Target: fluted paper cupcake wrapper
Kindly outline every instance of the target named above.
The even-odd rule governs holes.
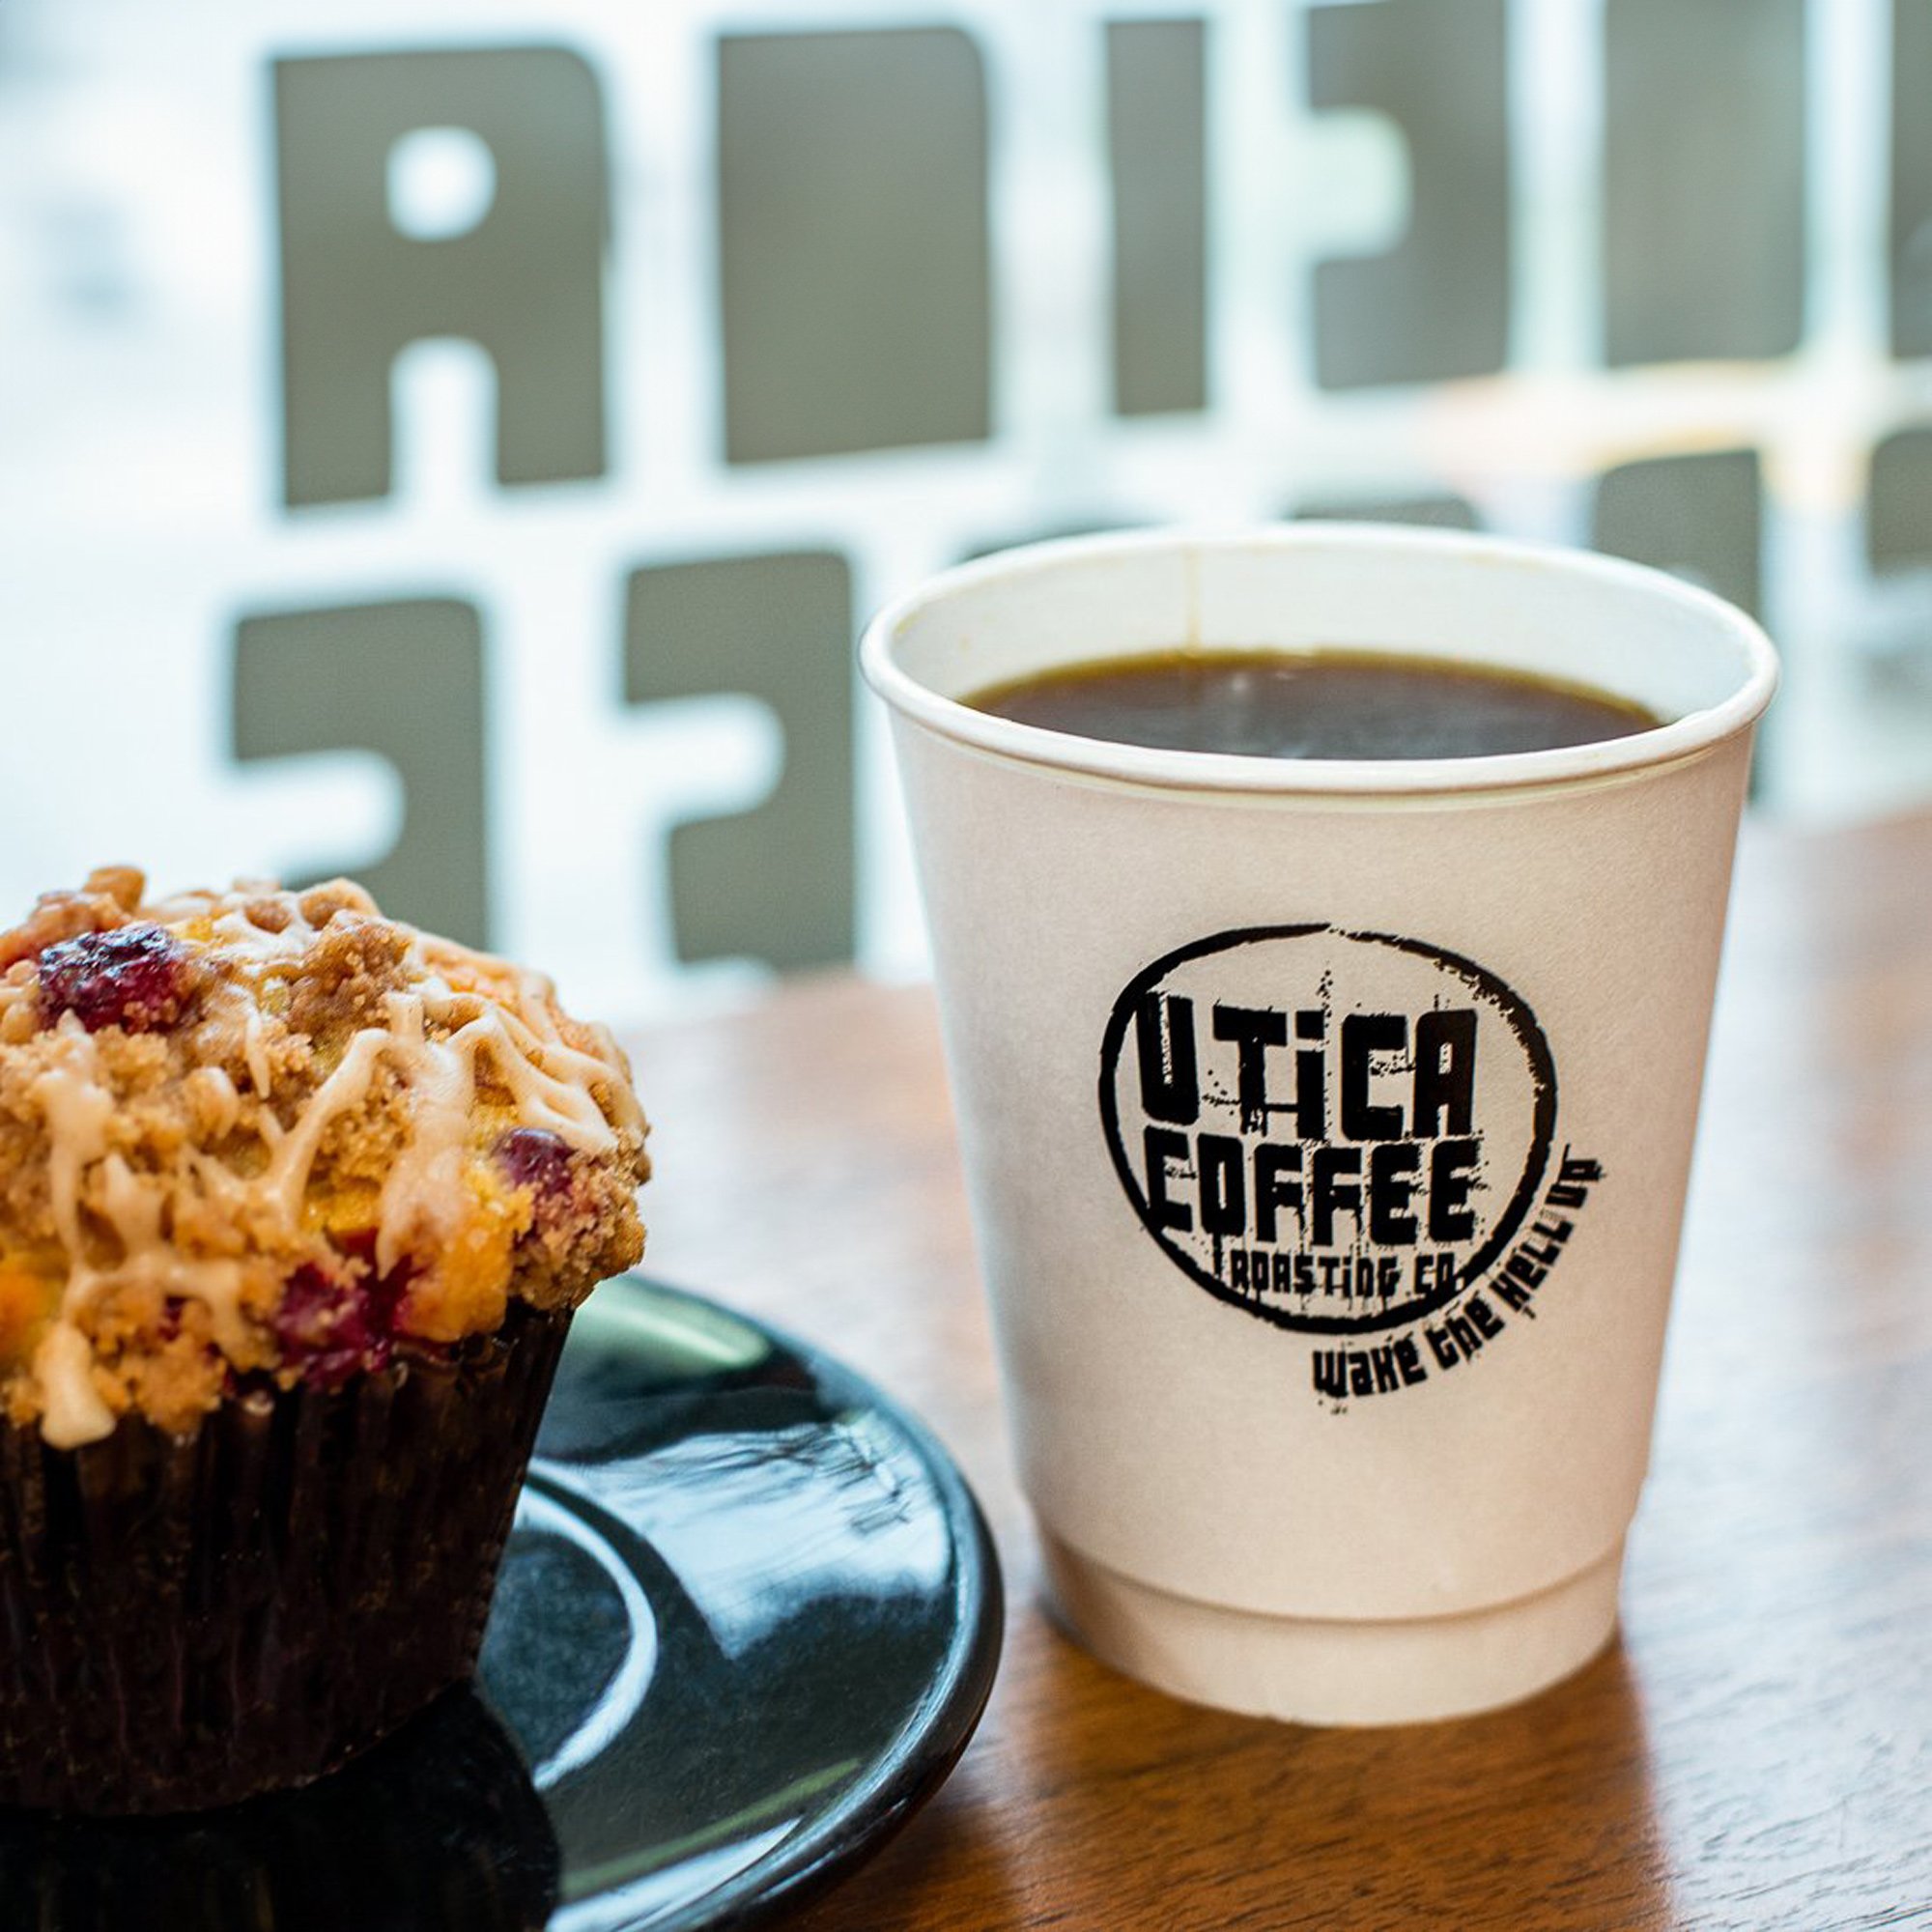
[[[68,1452],[47,1447],[33,1429],[0,1435],[0,1804],[106,1815],[208,1808],[315,1778],[379,1740],[472,1670],[515,1502],[569,1322],[515,1304],[502,1331],[449,1360],[403,1359],[338,1391],[255,1391],[226,1403],[185,1437],[128,1417],[105,1440]]]

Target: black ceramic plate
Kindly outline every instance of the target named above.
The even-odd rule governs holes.
[[[974,1730],[992,1684],[1002,1629],[1001,1582],[992,1547],[966,1485],[922,1426],[838,1364],[705,1301],[630,1277],[605,1286],[579,1316],[559,1374],[496,1598],[477,1690],[451,1694],[380,1749],[311,1789],[192,1818],[113,1824],[0,1816],[0,1925],[47,1932],[647,1932],[752,1925],[788,1907],[877,1847],[944,1778]]]

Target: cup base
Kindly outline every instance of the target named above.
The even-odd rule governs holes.
[[[1374,1726],[1441,1719],[1492,1709],[1524,1699],[1579,1669],[1607,1644],[1615,1628],[1622,1548],[1547,1590],[1498,1605],[1453,1616],[1356,1622],[1277,1616],[1209,1605],[1135,1581],[1076,1551],[1041,1527],[1044,1579],[1053,1607],[1069,1633],[1103,1662],[1147,1684],[1188,1701],[1280,1720],[1330,1726]]]

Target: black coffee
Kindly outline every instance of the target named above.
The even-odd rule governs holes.
[[[1618,738],[1661,724],[1658,714],[1588,686],[1418,657],[1337,650],[1301,653],[1217,649],[1175,651],[1084,663],[984,689],[963,700],[980,711],[1072,735],[1152,748],[1305,759],[1410,759],[1481,756],[1553,749]]]

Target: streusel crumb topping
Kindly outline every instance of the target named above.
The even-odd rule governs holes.
[[[331,1387],[405,1350],[445,1350],[499,1326],[513,1294],[546,1310],[572,1306],[643,1250],[633,1190],[649,1175],[644,1123],[623,1054],[607,1031],[567,1017],[544,977],[384,918],[361,888],[339,880],[298,894],[256,882],[148,903],[140,872],[116,867],[94,872],[80,891],[44,895],[24,923],[0,935],[0,1390],[11,1419],[65,1448],[105,1436],[130,1409],[180,1432],[248,1378]]]

